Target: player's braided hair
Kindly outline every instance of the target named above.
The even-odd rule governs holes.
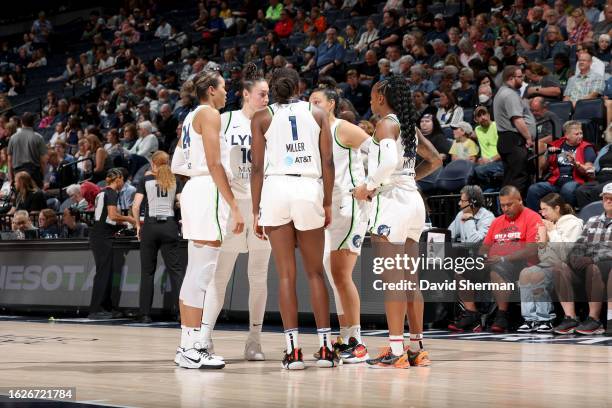
[[[396,75],[392,75],[378,83],[378,91],[384,96],[387,103],[397,116],[401,126],[401,131],[400,135],[402,144],[404,148],[404,157],[411,158],[416,158],[416,149],[417,143],[416,138],[416,128],[417,114],[413,104],[410,91],[406,81],[402,76]]]

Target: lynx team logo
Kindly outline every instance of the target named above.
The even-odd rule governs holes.
[[[352,242],[355,248],[360,248],[362,244],[362,237],[358,234],[357,234],[353,236]]]
[[[377,232],[378,235],[387,237],[390,233],[390,227],[386,225],[383,224],[378,227]]]

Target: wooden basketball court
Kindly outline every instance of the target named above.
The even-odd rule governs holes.
[[[431,339],[425,341],[433,361],[432,367],[403,370],[372,370],[363,365],[346,365],[333,369],[319,369],[313,366],[312,354],[318,346],[316,334],[301,334],[300,341],[307,359],[307,370],[291,372],[279,368],[284,339],[280,333],[263,332],[262,343],[268,362],[244,362],[242,356],[246,333],[238,331],[215,331],[215,351],[226,358],[227,366],[221,370],[187,370],[176,367],[172,361],[180,334],[178,329],[139,327],[16,322],[4,321],[0,323],[0,387],[76,387],[76,401],[99,405],[151,407],[356,407],[361,406],[396,407],[612,407],[612,347],[601,346]],[[372,355],[387,342],[385,337],[366,337]]]

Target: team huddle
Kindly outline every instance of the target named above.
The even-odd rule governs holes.
[[[269,84],[259,73],[255,65],[249,63],[243,75],[243,109],[219,114],[226,101],[225,81],[217,71],[204,71],[184,87],[197,96],[200,105],[184,119],[181,138],[172,160],[172,172],[189,177],[180,197],[183,237],[188,240],[188,265],[179,296],[181,315],[181,343],[176,352],[175,363],[184,368],[224,368],[224,357],[215,354],[211,335],[224,301],[226,288],[239,252],[248,252],[249,307],[249,333],[244,352],[245,360],[265,361],[260,339],[267,295],[267,276],[269,257],[273,255],[278,276],[280,309],[286,344],[282,367],[291,370],[305,369],[305,363],[299,343],[295,247],[299,250],[307,277],[320,348],[314,355],[317,367],[335,367],[345,363],[365,363],[372,368],[405,368],[430,365],[430,359],[423,347],[423,300],[419,292],[384,298],[390,344],[372,359],[360,334],[360,299],[352,275],[365,236],[368,231],[375,249],[382,252],[393,250],[415,256],[425,221],[425,207],[415,182],[434,171],[441,163],[438,153],[415,127],[415,113],[404,78],[392,76],[376,84],[371,93],[371,109],[380,119],[371,137],[358,126],[337,117],[341,98],[333,86],[321,86],[313,92],[308,102],[298,100],[298,73],[291,69],[275,69]],[[340,327],[340,336],[332,342],[326,275],[333,290]],[[407,317],[410,329],[409,344],[404,344],[404,323]],[[416,274],[404,271],[407,279],[416,280]],[[268,95],[271,91],[274,103],[269,106]],[[417,167],[417,154],[422,161]]]

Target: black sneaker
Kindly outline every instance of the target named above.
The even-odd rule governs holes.
[[[606,336],[612,336],[612,320],[607,320],[607,327],[605,332]]]
[[[342,360],[340,359],[338,354],[335,350],[333,351],[328,348],[324,346],[319,349],[319,357],[316,363],[317,367],[322,368],[329,368],[336,367],[342,364]]]
[[[479,312],[465,310],[457,321],[448,325],[448,329],[455,332],[466,332],[464,331],[480,332],[482,331],[481,316]]]
[[[288,353],[285,351],[284,357],[282,361],[282,368],[289,370],[304,370],[305,366],[303,359],[301,348],[297,348],[292,350]]]
[[[544,322],[540,322],[537,327],[537,333],[551,333],[553,330],[552,322],[551,321],[548,321]]]
[[[576,326],[575,332],[579,334],[586,335],[596,335],[603,334],[604,330],[603,326],[601,322],[589,316],[577,327]]]
[[[562,335],[569,334],[573,334],[580,323],[577,319],[566,316],[561,323],[553,328],[553,333]]]
[[[137,322],[140,323],[144,324],[148,324],[152,323],[152,318],[148,315],[142,315],[137,318]]]
[[[504,311],[498,310],[493,324],[491,327],[491,331],[495,333],[507,333],[509,326],[508,311]]]
[[[112,319],[113,317],[112,313],[107,311],[98,311],[100,312],[96,312],[90,313],[87,317],[88,319],[95,320],[103,320]]]
[[[537,322],[531,321],[525,321],[517,330],[517,332],[522,333],[529,333],[537,331],[538,327]]]

